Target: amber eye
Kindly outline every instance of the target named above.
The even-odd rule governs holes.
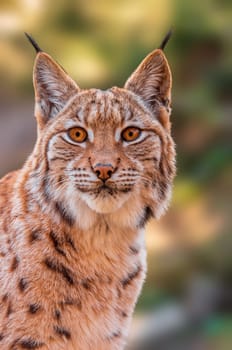
[[[73,128],[68,131],[68,135],[72,141],[77,142],[75,143],[80,143],[84,142],[87,138],[87,134],[86,130],[80,127],[75,127]]]
[[[122,136],[123,140],[127,141],[128,142],[134,141],[135,140],[140,136],[141,130],[139,128],[133,127],[129,127],[127,128],[122,132]]]

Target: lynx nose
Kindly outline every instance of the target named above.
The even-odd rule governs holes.
[[[93,168],[94,171],[98,178],[102,180],[104,182],[111,177],[114,171],[114,167],[110,164],[106,164],[98,163]]]

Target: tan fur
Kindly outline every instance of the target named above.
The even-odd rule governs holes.
[[[144,226],[149,217],[158,217],[164,213],[170,199],[172,183],[175,172],[175,152],[169,123],[170,105],[171,75],[166,58],[161,50],[156,50],[146,58],[127,82],[124,88],[115,88],[105,91],[95,89],[81,90],[50,56],[42,52],[37,55],[34,71],[34,81],[36,100],[35,114],[38,122],[38,138],[33,152],[23,167],[19,171],[6,175],[0,182],[0,347],[5,350],[33,349],[68,350],[86,350],[91,349],[104,350],[124,348],[133,311],[146,274],[146,253],[144,241]],[[67,137],[67,130],[78,126],[83,127],[88,133],[88,140],[76,145]],[[114,172],[106,182],[109,188],[101,189],[102,181],[97,177],[95,169],[98,164],[110,164]],[[129,126],[141,128],[141,136],[133,142],[127,142],[122,139],[122,131]]]

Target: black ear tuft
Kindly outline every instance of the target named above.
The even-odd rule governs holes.
[[[159,45],[159,49],[164,50],[164,49],[168,42],[171,36],[173,31],[172,30],[171,28],[164,38],[160,46]]]
[[[43,52],[43,51],[36,42],[33,38],[33,37],[29,35],[29,34],[25,32],[26,33],[24,33],[27,38],[34,48],[37,53],[42,52]]]

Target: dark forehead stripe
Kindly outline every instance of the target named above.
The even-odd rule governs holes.
[[[81,111],[81,107],[79,106],[76,110],[76,112],[75,117],[79,120],[77,121],[82,122],[82,120],[79,115],[80,111]]]
[[[74,116],[79,122],[84,123],[88,128],[88,117],[92,110],[93,106],[97,104],[96,93],[97,90],[93,89],[89,90],[86,90],[79,94],[78,95],[74,102],[73,107]]]
[[[88,116],[89,116],[91,111],[93,107],[93,105],[89,100],[83,107],[82,114],[83,112],[83,122],[86,124],[88,124]]]
[[[129,98],[128,97],[127,95],[125,96],[124,97],[125,93],[124,91],[121,91],[121,95],[120,93],[115,93],[114,89],[110,91],[113,93],[114,97],[111,99],[112,105],[111,104],[112,109],[117,109],[120,115],[122,124],[124,122],[126,122],[132,120],[136,121],[135,120],[135,115],[134,110],[135,108],[137,112],[138,111],[138,107],[141,111],[141,106],[133,103],[135,102]],[[143,112],[144,114],[144,109]]]

